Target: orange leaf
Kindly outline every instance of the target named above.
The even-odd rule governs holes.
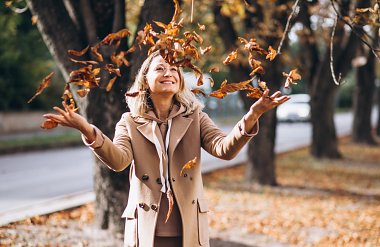
[[[50,86],[52,78],[52,77],[54,74],[54,72],[51,72],[50,74],[43,79],[39,86],[39,87],[34,95],[27,103],[30,103],[32,100],[43,92],[43,90],[49,86]]]
[[[172,211],[174,204],[174,200],[172,191],[167,191],[166,193],[168,201],[168,207],[169,205],[167,215],[165,220],[165,224],[166,224],[172,212]]]
[[[79,57],[82,56],[88,51],[89,47],[88,45],[87,47],[86,47],[80,51],[70,50],[68,50],[68,53],[71,55]]]
[[[238,54],[236,49],[235,51],[233,51],[229,54],[228,55],[224,61],[223,60],[223,64],[227,65],[228,64],[235,60],[236,58],[237,60],[237,56]]]
[[[180,176],[183,176],[184,174],[185,169],[192,169],[197,163],[197,157],[195,157],[195,158],[187,162],[182,168],[180,172]]]
[[[88,88],[82,88],[84,89],[79,89],[78,88],[77,93],[80,97],[84,97],[89,93],[90,89]]]
[[[204,31],[206,28],[206,26],[202,24],[199,24],[198,22],[198,27],[200,31]]]
[[[287,77],[286,80],[284,87],[287,88],[288,88],[290,84],[298,84],[294,81],[297,81],[301,79],[301,75],[299,75],[297,69],[292,69],[294,70],[291,70],[289,74],[288,74],[284,72],[283,71],[283,76],[286,76]]]
[[[277,54],[276,50],[273,49],[272,46],[269,46],[268,50],[268,54],[266,55],[266,59],[269,59],[271,61],[275,58]]]
[[[210,51],[212,47],[213,46],[209,46],[203,49],[201,46],[200,50],[202,56],[203,55]]]
[[[193,92],[195,94],[200,94],[205,97],[206,97],[206,95],[201,89],[195,88],[190,91]]]
[[[108,84],[107,83],[106,91],[109,92],[112,88],[112,87],[115,82],[117,78],[117,76],[115,76],[111,79],[110,80]]]
[[[91,51],[95,57],[97,61],[98,60],[99,62],[103,62],[103,56],[98,52],[99,46],[100,45],[95,45],[97,46],[91,47]]]
[[[50,119],[47,119],[42,123],[41,128],[46,129],[50,129],[54,128],[58,126],[58,123]]]
[[[209,69],[210,74],[211,73],[215,72],[219,72],[220,71],[219,67],[213,67]]]

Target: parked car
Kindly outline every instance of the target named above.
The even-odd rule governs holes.
[[[279,106],[278,105],[277,112],[277,117],[278,121],[287,122],[292,122],[309,121],[311,116],[310,109],[310,96],[307,94],[294,94],[288,96],[292,97],[286,102]]]

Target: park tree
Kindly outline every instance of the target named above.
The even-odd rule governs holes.
[[[68,80],[70,72],[78,68],[77,64],[73,63],[69,58],[67,51],[71,49],[79,51],[88,45],[94,46],[109,34],[120,30],[126,27],[126,10],[128,2],[123,0],[105,1],[96,0],[66,1],[60,0],[56,1],[28,0],[27,3],[32,13],[37,19],[37,25],[48,49],[53,56],[61,71],[65,80]],[[106,94],[102,88],[93,88],[85,99],[76,98],[82,115],[87,116],[88,121],[99,127],[106,135],[112,139],[114,132],[114,127],[121,116],[126,110],[126,105],[124,101],[124,94],[144,59],[144,50],[137,50],[127,58],[132,64],[122,72],[123,76],[114,85],[111,91]],[[118,173],[114,172],[107,168],[98,160],[94,158],[94,188],[96,196],[96,226],[116,232],[122,232],[124,223],[119,218],[127,203],[129,186],[128,169]],[[135,30],[139,30],[147,23],[153,24],[153,19],[166,23],[170,21],[174,11],[174,6],[171,1],[159,0],[145,0],[142,7],[137,9],[140,13],[137,18],[137,23],[129,25],[135,25]],[[104,60],[109,60],[114,50],[107,47],[102,50]],[[130,43],[126,41],[120,45],[119,49],[128,49],[133,43],[133,39]],[[91,60],[91,58],[84,55],[83,59]],[[101,76],[107,81],[107,74]]]

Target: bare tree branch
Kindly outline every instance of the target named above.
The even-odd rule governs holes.
[[[351,23],[346,20],[336,8],[335,3],[334,5],[334,0],[330,0],[331,2],[331,4],[335,12],[337,17],[350,27],[351,29],[355,34],[372,52],[379,61],[380,61],[380,58],[377,52],[380,52],[380,49],[377,49],[375,48],[365,40],[363,39],[362,35],[366,36],[373,41],[374,41],[374,38],[367,34],[364,30],[362,34],[358,32],[358,29],[354,27]]]
[[[333,63],[333,41],[335,33],[335,30],[337,25],[338,15],[336,15],[336,16],[332,32],[330,40],[330,67],[332,75],[333,80],[336,85],[340,85],[341,83],[341,79],[342,79],[341,75],[343,74],[339,73],[339,78],[337,79],[335,75]]]
[[[277,54],[281,54],[281,49],[286,36],[287,36],[288,33],[290,28],[290,22],[292,18],[296,11],[296,10],[299,0],[296,0],[292,8],[292,11],[287,20],[286,26],[282,37],[279,45],[277,50]]]

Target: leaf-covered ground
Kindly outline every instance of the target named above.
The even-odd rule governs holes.
[[[345,159],[339,160],[317,160],[309,157],[306,149],[281,155],[276,159],[278,187],[268,187],[246,182],[244,165],[217,171],[203,176],[210,210],[209,214],[210,232],[212,239],[211,246],[218,247],[274,246],[380,246],[380,148],[357,145],[344,140],[340,147]],[[105,231],[95,230],[92,226],[94,215],[93,203],[75,209],[59,212],[46,216],[41,216],[0,227],[0,246],[121,246],[120,236],[113,236]]]

